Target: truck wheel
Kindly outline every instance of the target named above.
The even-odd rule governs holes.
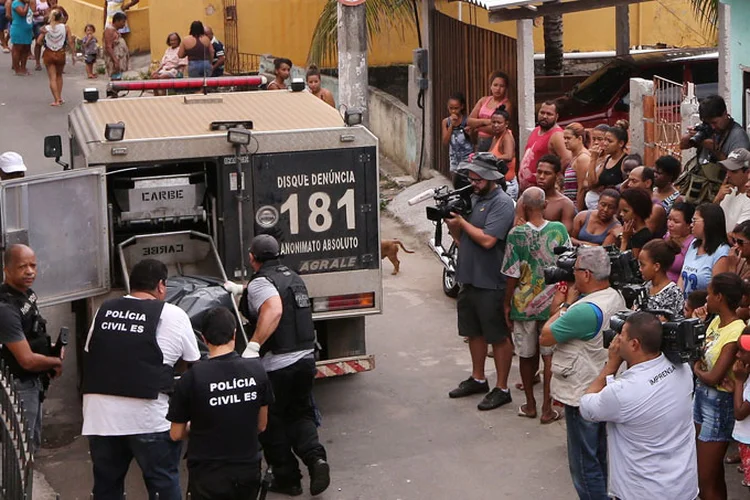
[[[457,297],[459,290],[459,285],[456,281],[455,277],[455,273],[445,268],[443,270],[443,291],[448,297],[455,298]]]

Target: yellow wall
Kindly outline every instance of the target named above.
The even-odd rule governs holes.
[[[660,43],[683,47],[715,45],[717,40],[702,29],[693,14],[688,0],[661,0],[657,2],[647,2],[630,6],[631,37],[631,45],[653,45]],[[566,52],[575,51],[603,51],[615,49],[615,8],[608,8],[564,15],[564,47]],[[462,3],[461,10],[461,17],[464,21],[514,37],[516,36],[515,22],[509,22],[490,24],[487,11],[478,7]],[[437,0],[436,5],[440,11],[455,18],[459,19],[459,3],[445,0]],[[535,52],[543,52],[543,29],[540,17],[535,23],[534,40]]]
[[[238,0],[239,51],[244,53],[271,54],[290,58],[296,65],[305,66],[312,37],[317,20],[326,0]],[[164,52],[166,36],[173,30],[185,35],[192,20],[201,20],[213,27],[216,37],[225,42],[222,0],[173,0],[168,2],[163,0],[159,2],[152,2],[150,7],[151,43],[152,59],[159,59]],[[397,29],[377,37],[369,55],[370,65],[386,65],[410,62],[412,49],[417,47],[416,33],[412,30],[406,30],[403,42]]]
[[[68,0],[62,0],[58,3],[65,8],[69,15],[69,24],[73,34],[79,37],[84,37],[84,28],[86,24],[93,24],[97,30],[96,34],[100,45],[103,43],[103,39],[104,1]],[[127,39],[128,46],[132,52],[142,52],[150,50],[149,19],[149,0],[141,0],[137,7],[130,9],[127,13],[131,33]]]

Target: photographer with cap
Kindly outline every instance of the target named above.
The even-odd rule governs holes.
[[[750,198],[745,193],[745,185],[748,180],[750,168],[750,151],[742,147],[731,152],[725,160],[718,162],[725,174],[724,180],[714,201],[719,204],[724,213],[727,233],[731,233],[736,225],[750,219]]]
[[[665,500],[695,499],[698,495],[698,476],[694,426],[692,420],[692,401],[693,383],[692,372],[686,364],[670,362],[661,351],[662,337],[662,325],[655,315],[645,312],[636,312],[627,318],[621,331],[610,344],[605,367],[580,400],[580,415],[591,422],[606,422],[608,458],[610,467],[608,495],[621,500],[638,500],[646,498]],[[615,377],[623,361],[627,363],[627,370]]]
[[[27,170],[23,159],[20,154],[10,151],[0,154],[0,181],[1,181],[19,178],[23,178]]]
[[[564,404],[567,434],[569,467],[574,486],[581,499],[607,499],[607,477],[606,432],[604,424],[590,422],[582,417],[579,407],[581,398],[597,376],[607,360],[607,350],[603,348],[603,331],[609,328],[609,322],[612,315],[626,308],[621,294],[610,286],[609,277],[611,270],[610,258],[603,247],[580,247],[574,269],[575,286],[569,286],[564,298],[559,290],[553,300],[552,315],[543,327],[540,342],[541,346],[555,346],[552,362],[551,394],[553,398]]]
[[[456,279],[460,284],[457,305],[459,335],[467,338],[472,362],[472,374],[449,393],[449,397],[456,398],[487,393],[478,406],[478,410],[490,410],[511,402],[512,398],[507,384],[513,353],[509,327],[506,323],[503,308],[507,277],[501,272],[505,248],[505,241],[514,221],[514,205],[512,199],[495,182],[505,177],[496,163],[476,157],[472,163],[460,163],[458,171],[466,174],[473,190],[471,213],[465,218],[457,214],[446,220],[450,233],[459,248]],[[497,378],[496,386],[490,391],[485,375],[485,366],[488,344],[492,345]]]
[[[255,327],[243,356],[250,359],[259,357],[271,383],[275,397],[269,408],[267,429],[259,436],[267,463],[273,470],[274,480],[268,490],[293,496],[302,494],[300,470],[296,455],[306,464],[310,475],[310,493],[314,496],[326,490],[330,483],[330,472],[325,449],[319,440],[311,394],[316,371],[314,355],[315,335],[310,299],[304,282],[299,275],[281,263],[279,257],[280,249],[278,241],[272,236],[265,234],[254,237],[250,244],[249,261],[254,273],[240,300],[240,310]]]

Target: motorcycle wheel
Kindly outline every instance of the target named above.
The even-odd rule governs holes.
[[[456,298],[459,291],[459,283],[456,281],[455,272],[451,271],[444,267],[442,276],[443,290],[446,295],[451,298]],[[453,262],[456,262],[457,256],[457,248],[454,242],[447,252]]]

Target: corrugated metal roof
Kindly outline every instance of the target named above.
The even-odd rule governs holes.
[[[554,1],[556,0],[463,0],[462,1],[479,6],[489,11],[499,10],[511,7],[524,7],[528,5],[541,4],[548,2]]]
[[[219,93],[205,95],[124,98],[99,100],[95,103],[84,103],[81,110],[89,119],[89,123],[104,141],[105,124],[123,121],[126,128],[125,140],[219,134],[226,134],[226,131],[210,132],[210,123],[216,121],[229,121],[252,120],[255,132],[325,128],[345,126],[343,120],[338,111],[318,98],[307,92],[263,91]],[[186,103],[186,97],[193,102]]]

